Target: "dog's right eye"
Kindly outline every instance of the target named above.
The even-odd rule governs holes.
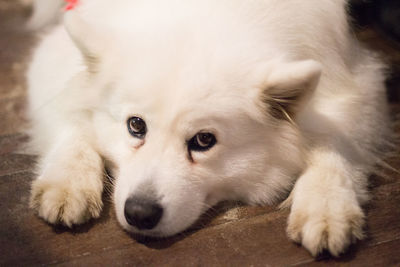
[[[189,151],[193,151],[200,152],[206,151],[213,147],[216,143],[217,142],[216,137],[212,133],[204,132],[199,132],[193,137],[188,141],[188,147]]]
[[[128,119],[127,124],[128,130],[131,135],[137,138],[141,138],[140,139],[144,138],[145,134],[146,134],[147,130],[146,124],[144,120],[138,117],[132,117]]]

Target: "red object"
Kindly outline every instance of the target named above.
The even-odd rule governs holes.
[[[74,9],[76,5],[77,5],[79,0],[66,0],[64,1],[68,3],[67,4],[65,8],[65,11],[68,11]]]

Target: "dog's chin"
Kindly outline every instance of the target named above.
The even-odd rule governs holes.
[[[162,227],[156,227],[155,229],[149,230],[140,230],[132,226],[128,225],[124,224],[126,225],[123,225],[123,229],[133,236],[134,238],[143,239],[141,238],[161,239],[175,236],[176,235],[183,232],[190,227],[190,225],[187,227],[183,227],[179,229],[169,230],[167,231],[162,229]]]

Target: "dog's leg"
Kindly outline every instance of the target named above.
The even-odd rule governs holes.
[[[31,199],[31,206],[36,209],[40,217],[51,223],[60,223],[70,227],[74,224],[80,224],[85,222],[91,218],[99,217],[102,207],[103,175],[103,164],[102,159],[90,144],[89,139],[84,137],[77,132],[73,132],[59,139],[52,149],[44,158],[41,165],[39,176],[32,184]]]
[[[355,166],[338,152],[328,149],[317,149],[311,153],[309,166],[296,183],[291,196],[292,200],[291,212],[288,221],[288,226],[287,230],[290,238],[306,247],[314,257],[325,249],[333,255],[337,256],[345,250],[355,240],[363,238],[362,228],[364,223],[364,214],[359,204],[367,200],[366,187],[367,176],[361,165]]]

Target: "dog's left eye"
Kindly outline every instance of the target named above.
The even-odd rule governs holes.
[[[140,139],[144,138],[145,134],[146,134],[147,130],[146,124],[144,120],[138,117],[132,117],[128,119],[127,124],[128,129],[130,134],[135,137]]]
[[[188,141],[188,149],[191,151],[196,151],[200,152],[208,150],[213,147],[216,143],[217,141],[215,136],[211,133],[203,132],[199,132],[193,137]]]

